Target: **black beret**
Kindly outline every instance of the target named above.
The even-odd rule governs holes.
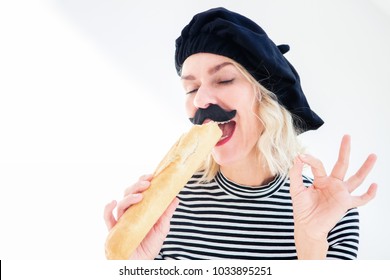
[[[289,50],[289,45],[284,45],[276,46],[261,27],[251,20],[237,13],[228,10],[224,8],[214,8],[195,15],[188,25],[182,30],[181,35],[176,41],[175,62],[177,73],[181,76],[181,69],[186,58],[196,53],[212,53],[228,57],[241,64],[258,82],[277,96],[278,102],[286,108],[292,115],[294,119],[294,124],[298,132],[302,132],[319,128],[324,122],[318,115],[311,110],[301,87],[299,75],[283,54]]]

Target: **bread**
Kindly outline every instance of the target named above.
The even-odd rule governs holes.
[[[222,135],[217,123],[211,122],[201,125],[195,125],[185,134],[183,134],[162,160],[155,171],[150,187],[143,193],[143,200],[139,203],[129,207],[109,233],[105,245],[106,255],[107,259],[129,259],[132,254],[183,187],[197,170],[209,154]]]

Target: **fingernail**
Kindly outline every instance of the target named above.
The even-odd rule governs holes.
[[[142,177],[139,179],[144,180],[150,179],[153,175],[154,174],[146,174],[142,176],[140,176]]]
[[[300,154],[298,157],[300,161],[302,161],[303,164],[304,162],[307,158],[307,155],[305,154]]]
[[[149,186],[150,184],[150,182],[148,181],[141,181],[140,184],[145,187]]]
[[[141,196],[141,193],[136,193],[131,195],[133,196],[131,197],[137,198]]]

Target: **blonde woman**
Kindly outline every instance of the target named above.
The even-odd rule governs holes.
[[[377,186],[373,183],[365,194],[358,196],[350,195],[363,181],[374,165],[377,156],[371,154],[354,176],[344,179],[348,166],[350,139],[347,135],[342,140],[338,159],[331,173],[327,174],[320,160],[303,153],[297,138],[298,134],[319,128],[324,122],[310,108],[301,88],[298,74],[282,54],[289,50],[288,46],[276,46],[256,23],[241,15],[222,8],[216,8],[195,15],[176,41],[175,63],[186,95],[186,111],[192,123],[199,124],[212,120],[220,122],[223,135],[213,150],[210,157],[187,184],[153,228],[133,255],[133,259],[351,259],[357,258],[359,238],[359,215],[356,207],[363,205],[374,198]],[[142,192],[150,186],[151,175],[146,175],[126,190],[124,198],[118,203],[114,201],[105,207],[105,219],[108,229],[112,228],[116,222],[113,212],[117,206],[117,218],[128,208],[142,200]],[[301,175],[304,163],[311,167],[314,179]]]

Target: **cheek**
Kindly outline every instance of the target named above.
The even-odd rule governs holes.
[[[260,120],[255,114],[257,114],[257,110],[252,108],[247,108],[245,116],[244,115],[241,123],[242,127],[242,132],[241,130],[243,140],[246,144],[251,145],[257,142],[264,129],[264,128]]]
[[[192,117],[194,116],[196,111],[196,107],[194,105],[193,101],[194,95],[189,95],[185,100],[185,109],[188,117]]]

